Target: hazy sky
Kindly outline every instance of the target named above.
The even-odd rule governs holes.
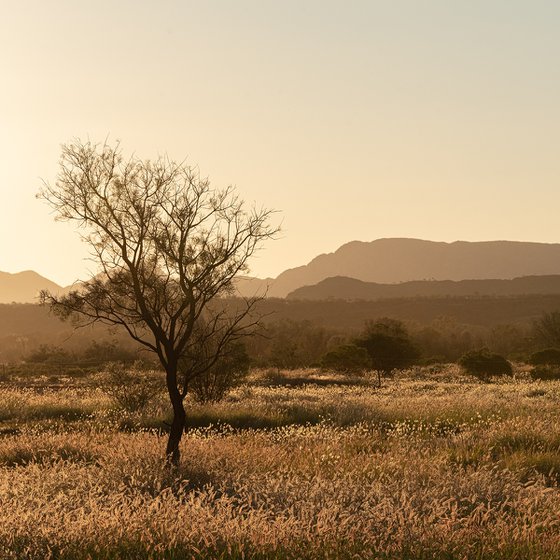
[[[298,1],[77,0],[0,1],[0,270],[12,272],[31,268],[64,285],[86,274],[86,249],[70,226],[54,222],[48,206],[34,198],[42,179],[55,179],[61,144],[77,137],[95,140],[121,139],[124,150],[149,158],[164,152],[197,166],[217,186],[236,185],[245,199],[282,211],[283,237],[267,246],[252,263],[255,275],[274,275],[355,238],[366,241],[382,237],[414,237],[444,241],[503,239],[560,242],[560,3],[534,0]]]

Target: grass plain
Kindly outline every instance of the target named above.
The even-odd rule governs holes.
[[[230,559],[480,559],[551,560],[560,558],[560,382],[534,382],[519,368],[514,378],[487,384],[462,375],[456,366],[404,370],[378,388],[373,382],[305,371],[257,373],[221,403],[210,405],[188,403],[189,429],[182,443],[182,464],[175,470],[163,462],[164,436],[161,428],[168,412],[164,395],[140,413],[127,413],[116,409],[110,398],[86,379],[49,388],[39,381],[28,388],[7,380],[0,387],[0,558],[5,559]]]

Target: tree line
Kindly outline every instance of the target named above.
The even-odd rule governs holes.
[[[307,320],[300,321],[289,319],[264,322],[263,327],[252,337],[242,342],[252,367],[263,368],[271,367],[283,369],[318,367],[326,363],[324,358],[334,351],[349,352],[348,346],[368,347],[365,339],[377,331],[378,340],[384,338],[389,346],[393,338],[407,342],[394,344],[401,354],[414,357],[415,363],[455,362],[467,352],[485,347],[514,361],[527,361],[534,352],[552,347],[560,347],[560,311],[544,314],[530,325],[509,324],[486,327],[461,324],[450,318],[439,318],[427,325],[388,318],[377,318],[364,323],[362,329],[337,329],[321,326]],[[108,333],[93,339],[86,336],[59,344],[51,342],[37,342],[29,347],[29,342],[14,355],[14,361],[23,361],[33,364],[67,365],[93,369],[107,362],[131,363],[140,358],[144,359],[148,356],[123,337]],[[0,353],[4,342],[0,340]]]

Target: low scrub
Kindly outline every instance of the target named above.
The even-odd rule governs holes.
[[[485,348],[480,350],[472,351],[465,354],[459,359],[458,363],[468,373],[486,381],[493,376],[497,376],[512,375],[513,370],[509,361],[504,357],[498,354],[492,353]]]
[[[110,363],[101,378],[100,387],[115,403],[120,408],[129,412],[136,412],[146,408],[163,389],[166,385],[160,373],[148,368],[141,362],[137,360],[131,368],[121,363]]]
[[[556,380],[560,380],[560,367],[556,366],[551,366],[542,365],[534,367],[531,373],[531,378],[537,380],[549,381]]]
[[[536,366],[541,365],[560,365],[560,349],[556,348],[546,348],[548,349],[541,350],[532,354],[529,359],[529,363]]]

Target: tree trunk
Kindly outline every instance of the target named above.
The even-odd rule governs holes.
[[[176,371],[167,371],[167,385],[170,398],[173,409],[173,420],[171,426],[166,451],[167,461],[174,466],[178,466],[180,461],[180,450],[179,446],[185,428],[186,420],[186,413],[183,404],[183,400],[177,386],[177,382]]]

